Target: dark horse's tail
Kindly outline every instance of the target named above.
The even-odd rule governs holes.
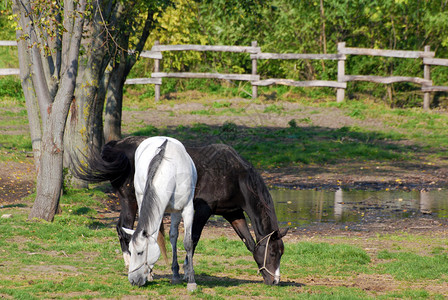
[[[148,167],[148,171],[146,183],[140,211],[139,222],[136,231],[142,230],[143,228],[147,228],[149,221],[154,218],[154,213],[160,210],[159,206],[159,202],[157,196],[153,183],[154,178],[163,159],[165,153],[168,140],[165,140],[162,144],[157,150],[156,155],[152,159]]]
[[[106,181],[110,181],[114,188],[120,188],[129,178],[133,176],[133,165],[128,157],[120,148],[116,147],[117,141],[111,141],[105,145],[100,153],[97,151],[90,151],[89,155],[84,157],[85,161],[80,162],[77,158],[72,158],[74,176],[80,179],[88,182],[95,183]]]

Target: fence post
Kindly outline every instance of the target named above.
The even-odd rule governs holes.
[[[424,110],[428,110],[430,107],[430,92],[424,92],[423,107]],[[430,67],[428,64],[424,64],[424,79],[428,80],[432,79],[430,77]],[[424,47],[424,51],[426,52],[430,52],[430,46],[428,45]],[[422,86],[423,88],[423,85]]]
[[[160,92],[161,86],[159,84],[155,84],[155,102],[158,102],[160,99]],[[160,61],[159,59],[155,59],[154,62],[154,72],[159,72],[160,66]],[[160,44],[158,40],[157,39],[154,43],[155,46],[158,46]]]
[[[338,82],[344,82],[345,72],[345,63],[346,57],[342,52],[345,47],[346,42],[340,42],[337,47],[338,53],[340,57],[338,59]],[[345,89],[343,88],[338,88],[337,91],[337,102],[339,103],[344,101],[345,95]]]
[[[256,75],[257,73],[257,59],[255,58],[256,59],[252,59],[252,75]],[[258,86],[254,85],[252,85],[252,99],[253,99],[257,98],[258,94]],[[257,41],[252,41],[251,46],[253,47],[257,47]]]

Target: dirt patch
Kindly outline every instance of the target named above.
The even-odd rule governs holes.
[[[27,196],[33,192],[35,185],[35,172],[32,158],[28,158],[24,161],[18,162],[9,161],[9,162],[0,161],[0,207],[6,205],[13,205],[17,203],[20,203],[22,198]]]

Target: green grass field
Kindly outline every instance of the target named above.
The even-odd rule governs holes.
[[[173,299],[188,297],[206,299],[251,298],[304,299],[443,299],[447,296],[448,268],[448,245],[445,238],[431,237],[430,253],[422,254],[418,249],[389,247],[380,246],[392,240],[398,243],[403,240],[421,242],[428,242],[427,237],[398,234],[371,237],[363,242],[376,241],[379,249],[374,253],[367,252],[358,238],[354,237],[330,241],[321,238],[317,241],[288,242],[291,237],[285,239],[286,247],[282,262],[282,283],[278,286],[265,286],[257,272],[256,265],[242,242],[233,234],[230,238],[216,233],[203,236],[198,246],[195,257],[195,267],[198,289],[193,293],[187,292],[186,285],[170,285],[170,268],[160,259],[155,269],[156,280],[143,287],[131,286],[128,282],[113,221],[110,217],[105,204],[107,200],[101,192],[85,191],[69,191],[62,199],[62,213],[57,215],[53,223],[25,221],[31,204],[29,200],[0,208],[0,215],[11,214],[12,218],[0,218],[0,271],[0,297],[20,299],[88,299],[109,298],[118,299],[123,297],[136,296]],[[364,277],[382,279],[386,277],[391,290],[365,289],[359,279]],[[438,292],[424,289],[429,285],[446,287]],[[179,241],[181,259],[186,255]]]

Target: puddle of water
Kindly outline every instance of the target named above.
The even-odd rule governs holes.
[[[374,222],[383,219],[390,219],[407,218],[424,215],[429,215],[436,218],[448,218],[448,191],[444,190],[439,191],[437,190],[424,192],[414,191],[346,191],[340,190],[336,191],[296,190],[271,190],[270,192],[275,204],[275,208],[279,223],[285,226],[298,226],[321,222],[341,223],[348,222],[353,222],[357,223],[366,222]]]

